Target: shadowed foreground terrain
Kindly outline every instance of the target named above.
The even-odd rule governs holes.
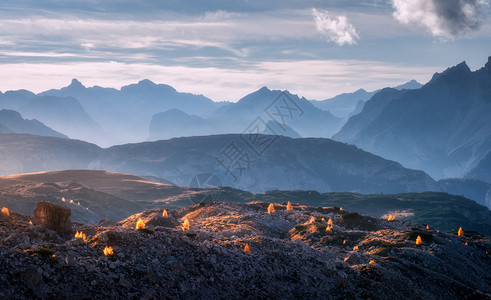
[[[119,222],[102,221],[96,225],[73,224],[73,230],[86,233],[86,241],[74,238],[73,234],[60,235],[53,231],[28,224],[32,216],[10,212],[10,216],[0,214],[0,282],[5,283],[0,290],[0,298],[62,298],[85,299],[120,298],[153,299],[176,298],[262,298],[287,299],[297,297],[319,299],[353,299],[362,298],[385,299],[453,299],[457,298],[490,299],[491,239],[477,235],[458,236],[441,232],[425,226],[398,220],[391,222],[351,213],[334,207],[311,207],[294,205],[292,210],[287,210],[285,205],[275,204],[275,212],[267,214],[268,203],[254,202],[249,204],[229,203],[203,203],[178,210],[170,210],[168,218],[162,216],[163,211],[158,209],[145,211]],[[146,225],[146,230],[136,230],[135,225],[140,217]],[[115,253],[111,256],[104,256],[103,249],[110,245]],[[184,219],[189,219],[190,229],[183,231],[182,225]],[[421,246],[414,243],[418,235],[422,238]],[[330,218],[333,224],[332,229],[326,230]],[[243,251],[247,243],[251,253]]]

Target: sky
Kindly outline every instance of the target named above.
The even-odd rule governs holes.
[[[288,90],[308,99],[323,100],[341,93],[354,91],[360,88],[370,91],[389,86],[395,86],[414,79],[426,84],[433,74],[464,61],[474,70],[483,66],[491,52],[490,0],[338,0],[330,1],[308,0],[187,0],[88,0],[82,1],[60,0],[1,0],[0,8],[0,91],[26,89],[37,92],[68,85],[72,78],[77,78],[86,86],[120,87],[146,79],[170,85],[179,91],[205,95],[215,101],[237,101],[242,97],[264,86],[274,89]]]

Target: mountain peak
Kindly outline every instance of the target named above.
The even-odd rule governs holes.
[[[73,78],[70,85],[69,86],[69,87],[76,88],[85,88],[85,86],[79,81],[75,78]]]
[[[435,73],[432,78],[431,81],[433,81],[443,76],[446,77],[460,76],[466,74],[468,74],[472,72],[468,66],[465,61],[463,61],[455,66],[448,68],[444,71],[441,73]]]
[[[156,84],[150,80],[148,79],[144,79],[140,81],[139,80],[138,85],[143,86],[155,86]]]
[[[417,89],[423,86],[417,81],[413,79],[401,85],[394,87],[394,88],[398,90],[407,89]]]

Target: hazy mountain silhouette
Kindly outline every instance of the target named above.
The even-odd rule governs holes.
[[[103,143],[107,138],[101,126],[90,117],[77,100],[71,97],[43,96],[35,96],[25,105],[18,109],[24,117],[30,118],[34,118],[41,121],[50,127],[65,134],[74,139],[79,139],[90,142],[97,143]]]
[[[465,177],[472,178],[488,181],[486,182],[491,182],[491,151],[486,154],[486,155],[478,164],[478,165],[469,172]]]
[[[365,105],[361,113],[352,117],[333,138],[345,142],[354,144],[365,150],[399,162],[408,168],[422,169],[435,178],[463,176],[483,158],[491,148],[491,56],[486,66],[473,73],[464,62],[441,73],[436,73],[430,82],[416,90],[404,90],[384,89],[372,97]]]
[[[35,94],[29,91],[25,90],[19,90],[15,91],[8,91],[4,93],[0,93],[0,109],[8,109],[17,111],[23,106],[27,104],[32,98],[36,96]]]
[[[468,178],[451,178],[449,179],[443,179],[438,181],[438,183],[445,192],[456,195],[461,195],[467,198],[475,201],[479,204],[486,206],[491,210],[491,183],[476,179]]]
[[[223,105],[223,103],[217,103],[201,95],[195,95],[187,93],[180,93],[168,85],[154,83],[149,80],[143,80],[138,83],[125,86],[119,90],[111,88],[93,87],[87,88],[74,78],[70,85],[59,90],[48,90],[42,95],[69,96],[77,99],[92,118],[102,126],[106,132],[111,134],[110,144],[132,142],[145,140],[148,136],[149,128],[153,115],[170,110],[176,109],[185,113],[205,117],[210,116],[215,109]]]
[[[185,116],[174,111],[163,114],[158,114],[153,117],[149,135],[151,140],[163,139],[171,137],[190,136],[232,133],[240,133],[257,125],[260,133],[296,137],[330,137],[339,127],[340,120],[332,115],[317,108],[304,98],[300,98],[286,91],[272,90],[264,87],[246,96],[235,103],[226,105],[216,110],[211,118],[199,119],[194,116]]]
[[[37,120],[29,120],[23,119],[21,115],[17,111],[2,109],[4,110],[0,110],[0,133],[21,133],[37,135],[59,137],[66,138],[68,137],[48,127],[42,123]]]
[[[358,89],[357,91],[350,93],[344,93],[328,99],[319,101],[315,100],[310,101],[315,106],[323,110],[328,111],[335,116],[340,118],[344,118],[348,116],[356,110],[356,107],[360,105],[359,101],[365,102],[367,101],[380,90],[369,92],[363,89]],[[395,87],[393,88],[399,90],[408,89],[417,89],[423,86],[415,80],[412,80],[404,84]]]
[[[260,155],[255,154],[242,138],[250,143],[257,139],[259,146],[264,147],[264,142],[272,136],[249,136],[250,140],[240,135],[223,135],[181,138],[162,141],[122,145],[103,149],[85,142],[59,138],[11,134],[1,134],[0,139],[0,174],[9,174],[68,169],[101,169],[138,175],[164,178],[178,185],[187,186],[195,176],[205,173],[213,173],[221,179],[221,185],[234,187],[256,192],[276,189],[291,190],[304,189],[322,191],[349,191],[365,193],[383,193],[440,190],[438,184],[422,171],[405,169],[400,164],[363,151],[353,146],[327,139],[318,138],[296,139],[284,137],[276,137]],[[231,148],[235,148],[242,154],[230,167],[230,174],[219,162],[229,163],[225,159],[234,158]]]

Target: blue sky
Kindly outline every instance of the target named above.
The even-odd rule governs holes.
[[[3,0],[0,5],[0,91],[24,88],[38,92],[48,89],[66,86],[74,76],[87,86],[119,87],[147,78],[155,82],[172,85],[180,91],[203,94],[217,101],[236,101],[243,96],[263,86],[278,89],[285,89],[310,99],[322,99],[361,88],[373,90],[387,86],[393,86],[415,79],[423,83],[429,80],[434,73],[465,60],[473,70],[483,66],[491,52],[491,22],[489,17],[491,9],[488,0],[425,0],[361,1],[257,0],[239,1],[227,0],[193,1],[173,0],[169,1],[91,0],[82,1],[52,0]]]

